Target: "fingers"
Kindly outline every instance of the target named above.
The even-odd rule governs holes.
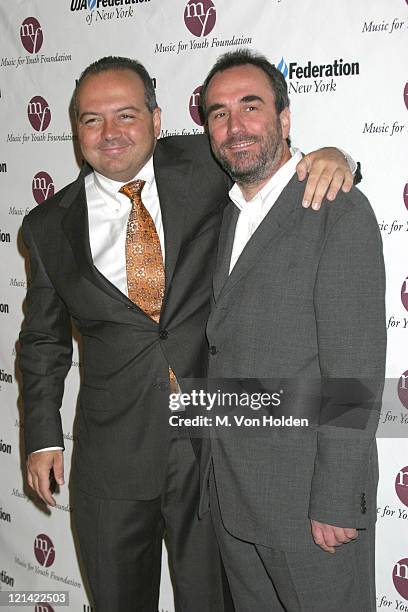
[[[336,170],[332,178],[326,197],[329,201],[333,201],[336,197],[342,187],[344,192],[344,181],[346,181],[348,177],[344,175],[343,170]],[[352,179],[349,189],[346,191],[349,191],[352,185]],[[352,176],[350,171],[350,176]]]
[[[319,210],[325,197],[331,201],[335,199],[340,189],[347,193],[353,185],[353,176],[346,160],[342,154],[337,149],[328,147],[308,154],[298,164],[296,168],[299,180],[304,180],[308,173],[308,178],[303,198],[302,204],[306,209],[310,206],[315,210]]]
[[[63,485],[65,481],[64,480],[64,472],[63,453],[61,452],[55,457],[54,462],[53,469],[55,481],[56,481],[58,485]]]
[[[331,182],[333,174],[327,169],[320,173],[317,172],[312,169],[309,175],[304,194],[303,206],[307,208],[311,204],[313,210],[319,210],[322,202]],[[308,206],[304,205],[308,202]],[[337,195],[338,188],[336,192]]]
[[[319,521],[311,521],[313,539],[317,545],[325,551],[334,554],[336,547],[349,542],[357,538],[358,532],[352,528],[342,528],[318,522]]]
[[[342,191],[346,193],[348,193],[352,187],[354,183],[354,177],[350,170],[349,169],[346,173],[342,187]]]
[[[333,554],[335,553],[335,548],[326,543],[325,535],[322,528],[319,526],[314,526],[316,527],[312,527],[312,532],[313,538],[315,542],[320,548],[326,552]]]
[[[30,454],[27,460],[27,480],[29,485],[45,503],[51,506],[55,506],[56,502],[52,495],[51,491],[50,482],[51,470],[54,470],[54,477],[57,483],[62,485],[64,483],[63,472],[63,455],[61,450],[55,451],[44,451]]]
[[[311,167],[310,161],[308,156],[304,156],[298,163],[296,167],[296,170],[298,177],[299,180],[302,181],[305,179],[310,170],[310,165]]]

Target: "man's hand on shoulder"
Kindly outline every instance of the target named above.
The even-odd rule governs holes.
[[[296,169],[299,180],[304,180],[308,174],[308,178],[302,204],[306,208],[312,205],[313,210],[318,210],[320,207],[325,196],[328,200],[334,200],[336,197],[340,188],[347,193],[351,188],[353,184],[353,176],[347,160],[343,153],[334,147],[326,147],[305,155],[297,165]]]
[[[311,519],[311,525],[312,535],[315,542],[323,551],[335,554],[335,547],[336,547],[354,540],[358,537],[358,533],[356,529],[352,528],[341,528],[327,524]]]
[[[27,463],[27,478],[29,486],[35,491],[44,502],[50,506],[55,506],[56,502],[51,492],[52,473],[55,480],[58,485],[64,485],[64,479],[63,450],[49,450],[47,451],[33,452],[28,456]]]

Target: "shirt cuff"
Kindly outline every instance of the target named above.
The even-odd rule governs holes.
[[[63,448],[58,446],[54,446],[52,447],[48,447],[40,449],[37,450],[32,452],[31,454],[34,454],[39,452],[55,450],[63,450]]]
[[[357,165],[356,161],[352,158],[350,154],[349,154],[345,151],[339,148],[338,149],[344,156],[348,164],[353,175],[355,174],[357,169]]]

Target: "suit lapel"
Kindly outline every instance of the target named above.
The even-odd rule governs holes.
[[[220,301],[234,286],[255,264],[259,264],[262,260],[263,253],[271,241],[276,241],[288,228],[292,226],[297,216],[304,214],[304,210],[300,204],[304,187],[304,183],[299,182],[296,173],[280,195],[277,200],[250,239],[243,250],[231,273],[226,279],[219,296]],[[227,265],[229,266],[232,247],[231,243]],[[231,239],[230,235],[227,240]]]
[[[89,234],[89,229],[85,185],[84,181],[85,177],[91,170],[89,166],[85,165],[78,178],[71,186],[64,195],[60,203],[61,207],[67,208],[67,211],[62,221],[62,229],[72,249],[76,261],[81,274],[91,282],[98,288],[109,294],[110,296],[123,302],[127,305],[135,305],[103,275],[97,269],[93,263],[90,245]]]
[[[213,288],[215,300],[217,300],[228,277],[232,250],[234,239],[236,225],[239,215],[239,210],[231,201],[224,212],[220,233],[218,247],[217,261],[213,279]]]
[[[188,196],[191,178],[192,160],[184,155],[183,151],[175,147],[168,146],[167,150],[159,140],[157,144],[153,159],[154,163],[155,175],[163,221],[165,244],[165,296],[168,291],[173,277],[182,241],[188,206]]]

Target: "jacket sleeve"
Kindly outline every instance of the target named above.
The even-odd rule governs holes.
[[[56,446],[64,447],[61,419],[59,410],[62,402],[65,378],[72,362],[72,341],[70,316],[63,302],[57,294],[46,272],[30,227],[30,221],[26,218],[23,222],[22,231],[23,239],[29,253],[29,273],[24,322],[20,335],[19,366],[22,373],[22,391],[24,407],[24,429],[26,454],[45,447]]]
[[[309,513],[310,518],[341,527],[357,528],[366,526],[368,516],[373,516],[373,507],[366,509],[366,486],[369,476],[377,468],[369,463],[376,460],[375,437],[381,406],[381,397],[384,381],[386,338],[385,311],[385,278],[381,239],[376,219],[368,203],[360,193],[354,192],[356,201],[334,224],[328,236],[319,265],[314,296],[320,366],[322,378],[322,395],[317,452],[311,490]],[[369,499],[367,503],[375,505],[375,499]]]

